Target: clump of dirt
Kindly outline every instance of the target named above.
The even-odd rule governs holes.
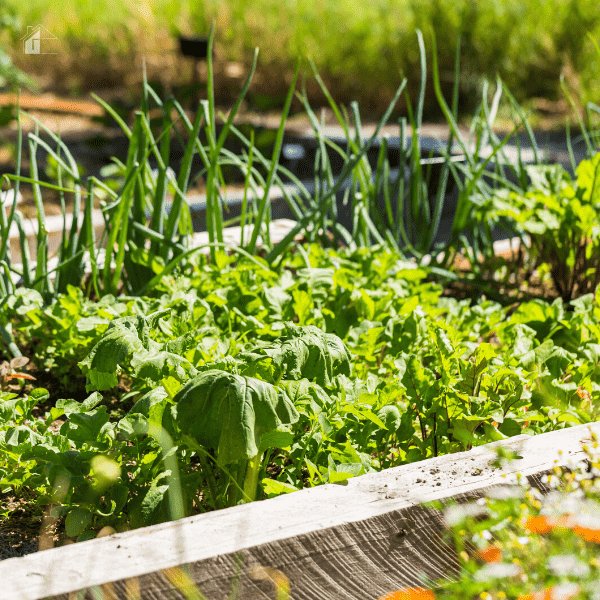
[[[11,492],[0,494],[0,504],[4,509],[4,513],[0,518],[0,560],[22,556],[62,544],[64,527],[63,519],[55,519],[49,516],[49,512],[36,504],[33,492],[24,488],[18,497]]]

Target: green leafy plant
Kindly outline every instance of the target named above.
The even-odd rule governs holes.
[[[76,381],[75,360],[85,376],[88,395],[77,387],[78,401],[31,390],[3,397],[0,451],[3,489],[29,489],[42,507],[53,505],[53,516],[68,520],[68,532],[75,539],[89,539],[104,527],[138,527],[326,483],[342,484],[351,477],[468,448],[522,433],[535,434],[597,419],[600,308],[597,296],[586,295],[565,306],[560,299],[551,304],[539,300],[508,308],[483,298],[475,304],[442,297],[440,285],[426,281],[427,269],[411,268],[387,248],[332,250],[316,244],[286,250],[278,267],[248,256],[234,257],[218,253],[216,265],[203,256],[180,263],[177,277],[165,276],[155,285],[153,297],[106,296],[94,303],[73,286],[48,307],[39,292],[20,288],[6,299],[2,311],[18,347],[27,348],[26,340],[34,340],[32,361],[60,374],[66,390]],[[35,417],[31,410],[42,401],[45,408]]]
[[[526,167],[532,183],[526,195],[507,191],[498,193],[494,201],[494,211],[496,215],[510,218],[531,239],[527,249],[528,261],[526,268],[529,273],[538,267],[547,270],[558,293],[566,301],[595,291],[600,281],[600,154],[581,162],[577,168],[577,179],[573,181],[560,165]]]
[[[216,465],[221,466],[237,463],[237,488],[230,493],[228,505],[236,505],[243,490],[243,501],[255,500],[262,455],[272,446],[286,446],[293,436],[288,432],[282,431],[277,435],[272,435],[279,427],[298,421],[298,413],[283,390],[279,390],[267,382],[213,369],[200,374],[183,387],[173,399],[177,404],[177,420],[185,440],[191,438],[194,449],[198,444],[216,451]]]

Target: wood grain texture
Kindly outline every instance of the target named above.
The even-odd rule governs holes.
[[[209,600],[237,598],[241,600],[277,598],[275,580],[288,584],[293,600],[373,600],[398,587],[419,585],[422,575],[432,578],[450,577],[457,563],[450,549],[443,542],[443,523],[438,512],[420,506],[420,502],[452,497],[460,501],[481,495],[491,486],[503,483],[509,473],[520,472],[535,485],[540,485],[539,475],[557,465],[585,458],[579,446],[588,439],[590,428],[600,435],[600,422],[531,437],[521,435],[500,443],[517,451],[522,458],[500,469],[490,464],[496,457],[493,443],[467,452],[444,456],[348,480],[347,486],[329,485],[308,489],[273,499],[214,512],[0,562],[0,598],[36,600],[49,597],[66,600],[84,597],[73,592],[94,586],[103,586],[106,598],[128,599],[127,589],[140,591],[129,598],[153,599],[186,597],[173,589],[173,581],[192,581]],[[228,595],[237,578],[237,596]],[[176,567],[187,565],[187,574]],[[85,598],[95,598],[90,590]]]

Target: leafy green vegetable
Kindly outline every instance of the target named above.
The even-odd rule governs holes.
[[[247,460],[257,455],[262,435],[272,431],[281,425],[297,422],[299,415],[290,400],[285,393],[266,382],[217,370],[210,370],[202,373],[191,380],[178,392],[174,399],[177,404],[177,420],[182,432],[191,436],[200,444],[217,451],[217,459],[219,466]]]

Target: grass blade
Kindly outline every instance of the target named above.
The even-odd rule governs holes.
[[[265,186],[263,198],[259,204],[258,213],[248,247],[248,252],[254,255],[256,248],[256,244],[265,216],[270,189],[276,168],[279,162],[280,154],[283,140],[285,123],[289,112],[296,82],[300,68],[299,60],[296,69],[282,112],[281,121],[278,129],[270,167]]]

